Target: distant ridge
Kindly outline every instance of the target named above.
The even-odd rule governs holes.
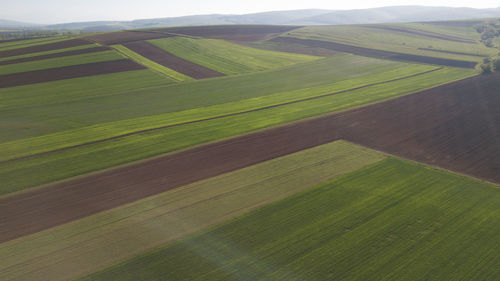
[[[228,15],[218,14],[149,19],[144,19],[129,21],[103,21],[68,23],[42,26],[43,29],[66,29],[88,31],[106,31],[142,28],[177,26],[233,24],[261,24],[284,25],[325,25],[358,24],[405,22],[458,20],[480,18],[489,18],[500,17],[500,8],[484,9],[439,7],[417,6],[393,6],[378,8],[350,10],[328,10],[314,9],[268,12],[238,15]],[[16,22],[0,20],[0,28],[14,28]],[[17,27],[22,28],[28,25],[20,22]]]

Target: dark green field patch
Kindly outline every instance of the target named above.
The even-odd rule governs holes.
[[[465,280],[497,280],[500,276],[500,257],[496,254],[500,249],[498,220],[500,216],[500,191],[492,186],[471,179],[396,159],[389,159],[357,171],[251,213],[236,220],[190,238],[179,241],[87,277],[83,280]]]

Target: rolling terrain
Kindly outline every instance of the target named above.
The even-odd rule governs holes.
[[[498,244],[496,199],[500,178],[500,74],[479,75],[479,62],[498,53],[498,49],[486,46],[471,22],[432,22],[424,23],[330,26],[223,25],[158,28],[0,42],[0,261],[0,280],[75,280],[155,280],[162,279],[239,280],[352,279],[360,280],[497,279],[498,258],[491,254]]]

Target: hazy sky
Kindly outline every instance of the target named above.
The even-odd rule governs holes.
[[[355,9],[399,5],[414,5],[488,8],[494,8],[500,6],[500,0],[442,0],[438,1],[430,0],[409,1],[401,0],[351,0],[347,1],[317,0],[298,1],[294,0],[258,0],[246,1],[224,0],[207,0],[203,1],[197,0],[0,0],[0,19],[5,19],[36,23],[53,23],[102,20],[125,20],[164,17],[170,17],[199,14],[221,13],[226,14],[240,14],[267,11],[315,8],[326,9]]]

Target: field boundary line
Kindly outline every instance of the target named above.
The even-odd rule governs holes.
[[[115,136],[93,141],[61,148],[38,153],[10,159],[2,161],[0,161],[0,165],[45,155],[49,154],[86,146],[105,142],[123,138],[131,136],[180,126],[225,118],[270,109],[312,100],[320,99],[326,97],[353,91],[378,85],[380,85],[424,75],[430,73],[443,69],[443,67],[436,67],[438,68],[406,76],[369,84],[336,92],[287,102],[262,107],[253,109],[206,118],[174,124],[152,128],[132,132]]]

